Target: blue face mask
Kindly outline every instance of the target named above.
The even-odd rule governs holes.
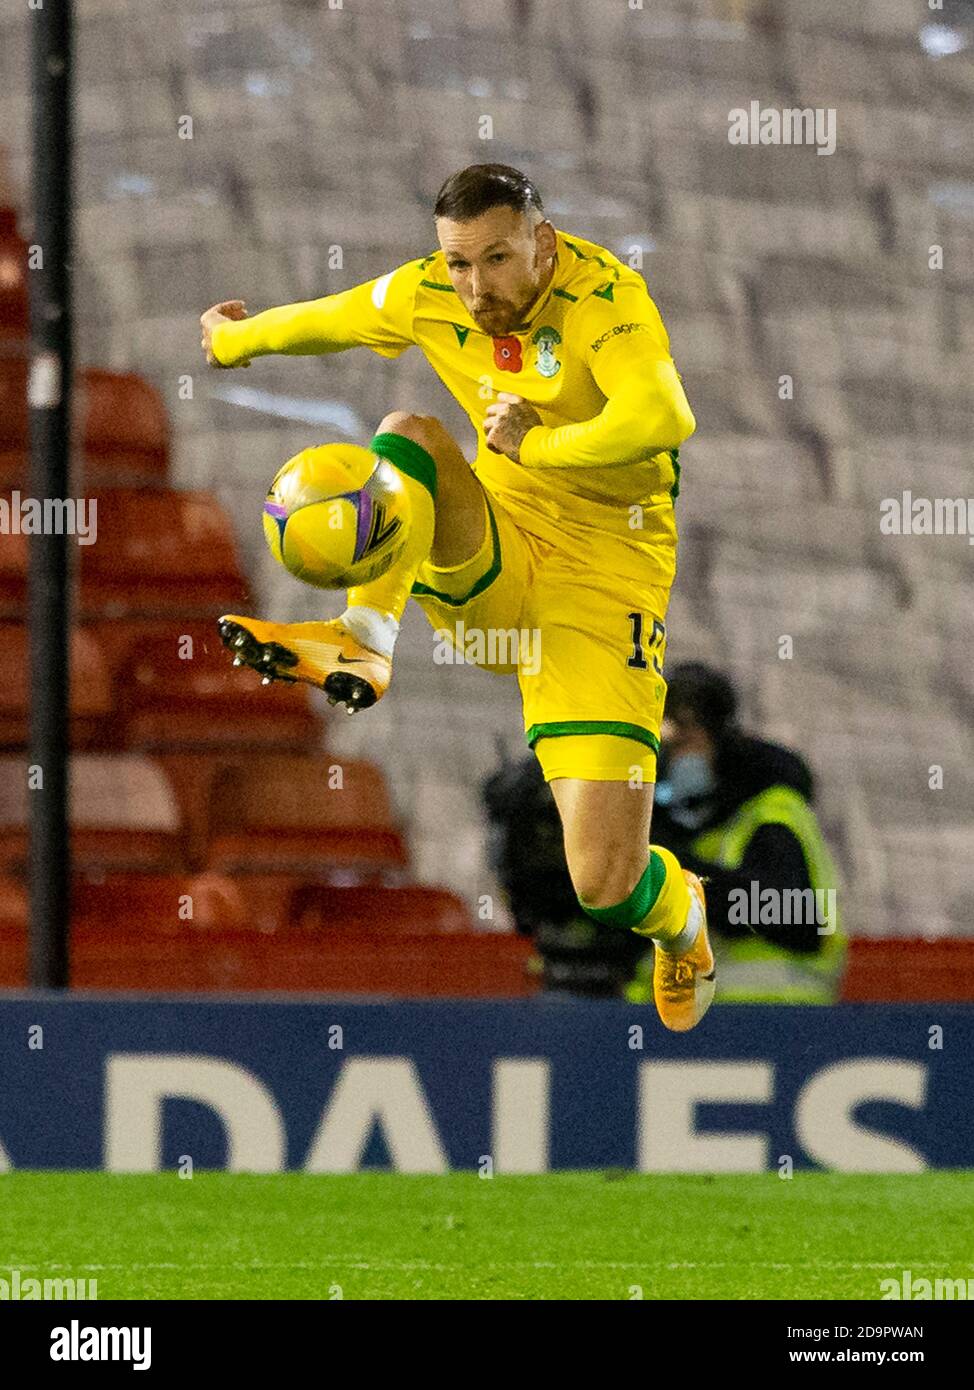
[[[667,779],[658,784],[656,798],[659,804],[665,806],[674,820],[692,830],[706,818],[708,808],[699,804],[710,796],[716,788],[716,781],[708,759],[697,753],[688,753],[669,760]]]

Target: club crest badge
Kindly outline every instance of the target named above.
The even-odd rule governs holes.
[[[531,340],[537,349],[536,366],[538,372],[542,377],[551,378],[555,376],[560,369],[562,364],[555,356],[555,349],[561,341],[561,335],[551,326],[542,326],[537,329]]]

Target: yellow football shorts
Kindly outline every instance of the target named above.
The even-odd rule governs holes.
[[[670,587],[620,578],[613,563],[613,536],[599,536],[589,555],[553,545],[523,530],[509,511],[485,492],[486,534],[473,558],[453,568],[423,563],[411,593],[423,609],[438,640],[447,641],[469,661],[490,671],[517,675],[522,697],[526,741],[538,757],[546,780],[568,777],[605,781],[654,782],[666,683],[662,673],[666,641],[664,622]]]

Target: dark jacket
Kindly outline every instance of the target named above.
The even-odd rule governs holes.
[[[733,730],[724,735],[717,748],[714,766],[716,790],[699,808],[704,818],[690,831],[679,824],[662,804],[653,809],[652,840],[672,850],[684,867],[707,879],[708,927],[727,937],[749,936],[751,929],[747,925],[728,922],[728,894],[737,888],[746,891],[751,882],[757,880],[763,889],[805,889],[811,887],[808,868],[799,841],[789,828],[774,824],[761,826],[750,841],[739,869],[731,872],[695,855],[691,847],[698,834],[729,819],[745,802],[774,785],[792,788],[811,804],[814,800],[814,778],[804,758],[783,746]],[[818,951],[823,941],[813,920],[803,924],[759,927],[759,934],[771,943],[795,951]]]

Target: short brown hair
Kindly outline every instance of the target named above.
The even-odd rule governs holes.
[[[458,221],[465,221],[476,217],[496,206],[508,206],[518,212],[525,212],[532,207],[543,214],[543,204],[537,188],[523,173],[513,167],[500,164],[477,164],[468,166],[450,176],[439,190],[434,208],[434,219],[443,217]]]

